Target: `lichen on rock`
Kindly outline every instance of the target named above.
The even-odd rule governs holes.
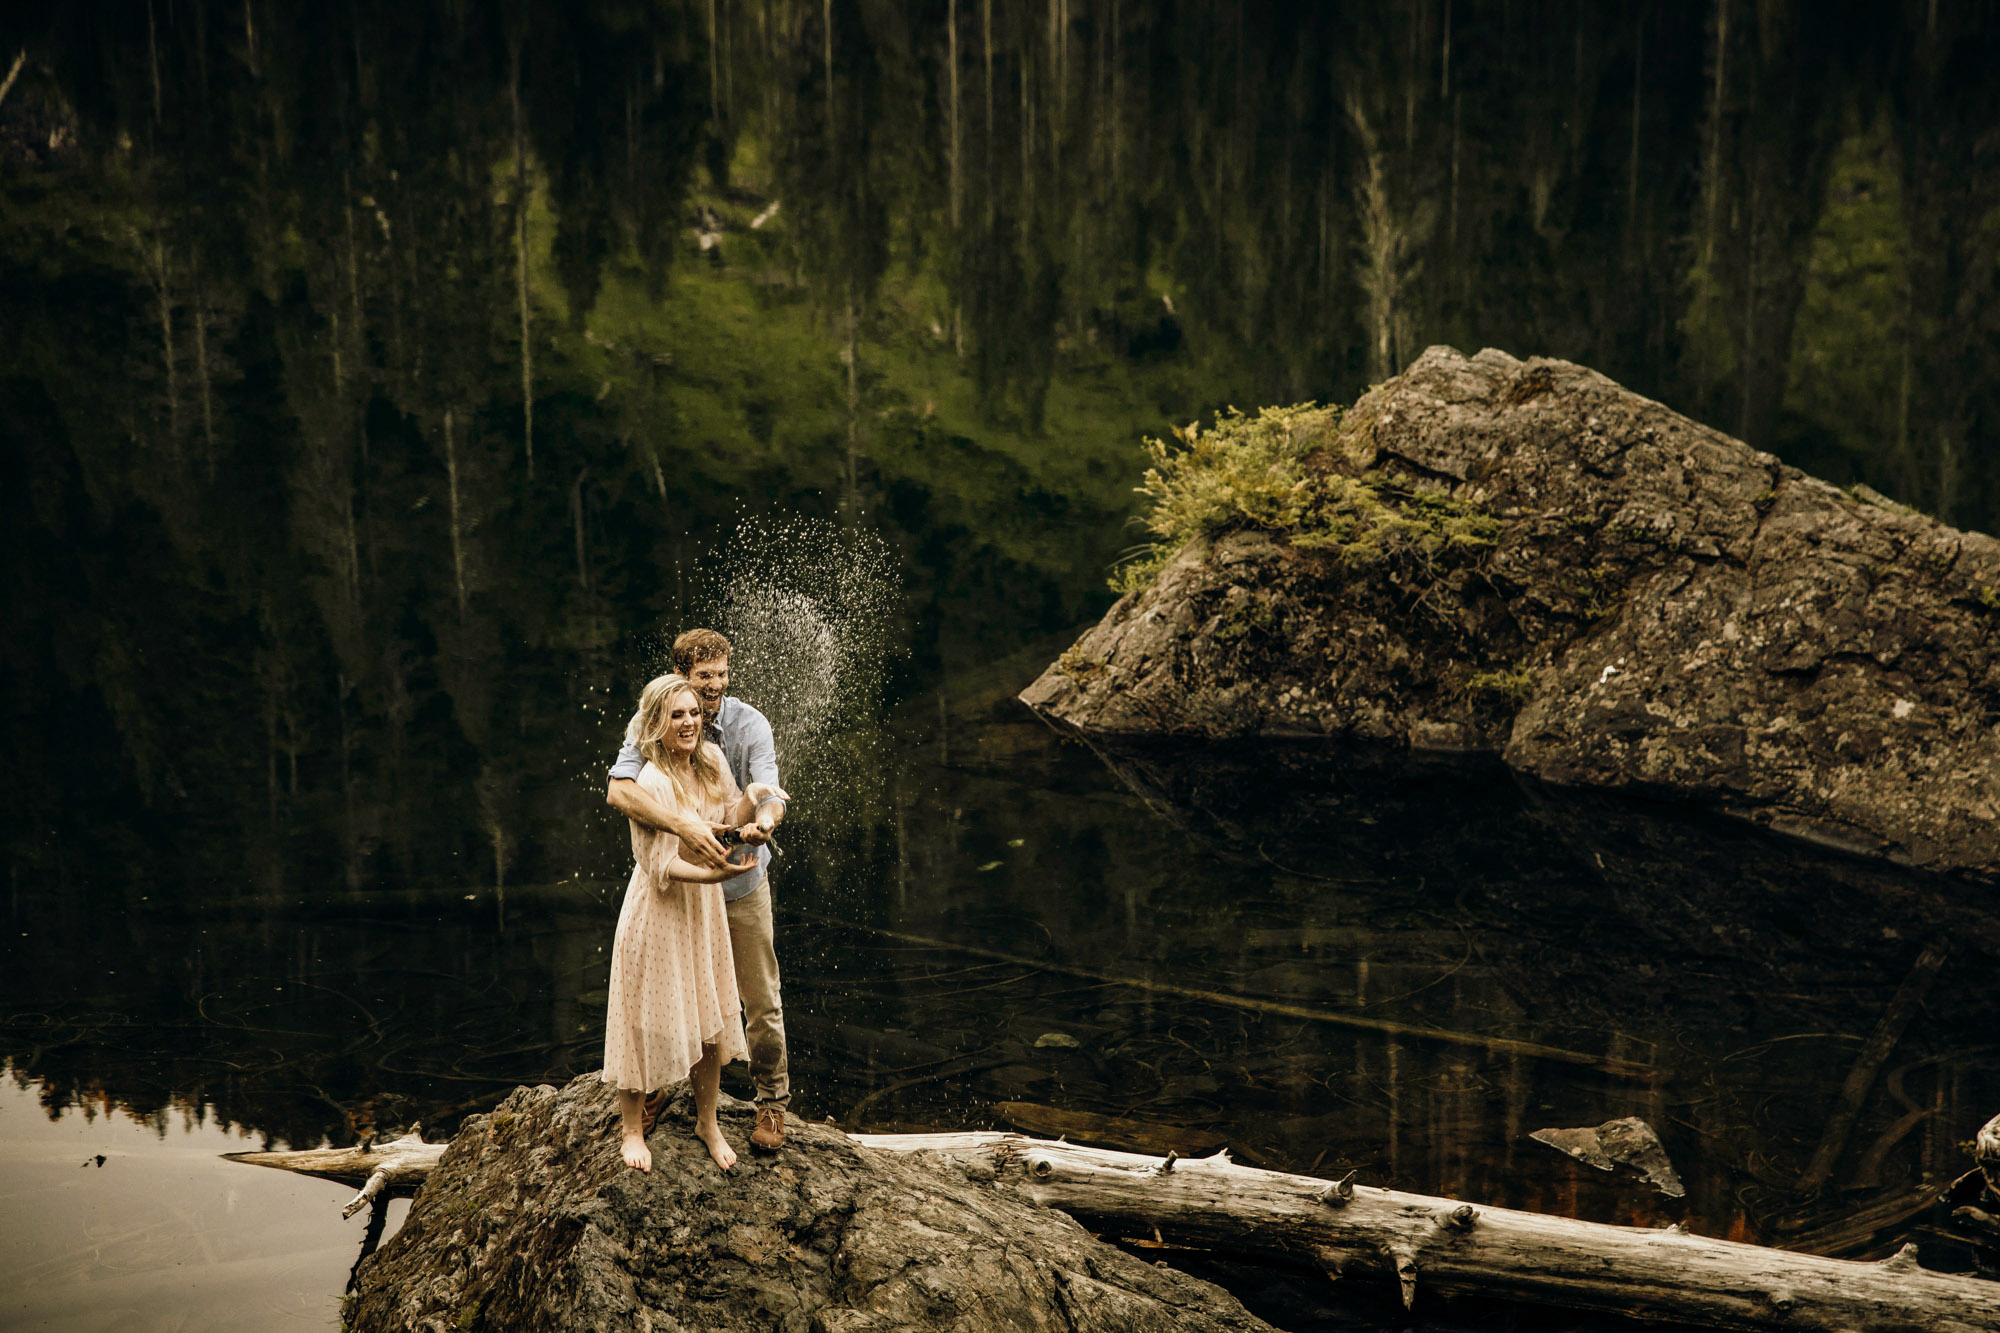
[[[1343,413],[1319,406],[1233,416],[1153,449],[1154,569],[1064,656],[1092,670],[1046,672],[1022,697],[1053,723],[1092,738],[1322,736],[1500,755],[1515,769],[1552,782],[1696,801],[1834,847],[1984,879],[2000,875],[2000,542],[1953,530],[1861,486],[1844,492],[1572,363],[1436,347]]]

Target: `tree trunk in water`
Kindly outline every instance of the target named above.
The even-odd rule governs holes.
[[[204,447],[204,467],[207,479],[212,483],[215,476],[216,446],[211,373],[208,358],[206,331],[207,314],[204,288],[197,270],[195,281],[193,321],[196,366],[200,389]]]
[[[525,152],[520,97],[520,48],[517,41],[512,51],[512,77],[510,87],[513,121],[514,155],[514,193],[517,293],[520,345],[525,461],[528,478],[534,477],[532,359],[528,262],[526,235],[527,215],[529,201],[525,177]]]
[[[1712,87],[1710,138],[1706,175],[1707,192],[1702,257],[1703,266],[1712,264],[1715,254],[1718,204],[1722,183],[1721,141],[1722,137],[1730,0],[1717,0]]]
[[[1662,1230],[1598,1224],[1393,1191],[1238,1166],[1223,1153],[1197,1160],[1161,1159],[993,1132],[855,1136],[862,1146],[899,1151],[932,1150],[958,1160],[985,1160],[1044,1205],[1066,1211],[1094,1229],[1226,1252],[1317,1263],[1335,1278],[1351,1273],[1393,1273],[1409,1306],[1419,1287],[1747,1330],[1839,1330],[1843,1333],[1882,1333],[1920,1327],[1931,1333],[1981,1333],[2000,1326],[2000,1283],[1922,1270],[1911,1245],[1880,1263],[1837,1260]]]
[[[24,46],[17,54],[4,79],[0,81],[0,103],[4,103],[5,97],[11,89],[25,63],[26,52]]]
[[[467,604],[462,543],[460,497],[456,459],[453,411],[447,407],[443,419],[443,429],[447,470],[450,532],[457,606],[459,619],[462,625],[466,616]]]
[[[177,465],[180,460],[179,386],[172,299],[169,278],[168,255],[163,242],[155,241],[150,258],[154,283],[165,373],[169,443]]]
[[[847,421],[844,491],[841,507],[851,521],[854,517],[858,501],[858,469],[857,465],[859,418],[858,371],[858,313],[853,282],[850,278],[847,287],[846,322]]]
[[[950,180],[950,217],[954,234],[959,229],[961,217],[961,126],[959,89],[958,0],[950,0],[948,8],[948,32],[947,53],[948,57]]]
[[[1200,1159],[1158,1158],[990,1131],[851,1135],[858,1146],[890,1153],[930,1152],[991,1171],[1041,1204],[1070,1214],[1095,1230],[1230,1253],[1318,1265],[1332,1277],[1375,1274],[1397,1282],[1406,1305],[1413,1305],[1419,1288],[1746,1330],[1825,1330],[1829,1333],[1890,1333],[1920,1327],[1931,1333],[1988,1333],[2000,1324],[2000,1283],[1920,1269],[1912,1245],[1879,1263],[1840,1260],[1691,1235],[1677,1228],[1647,1229],[1586,1222],[1365,1186],[1238,1166],[1223,1153]],[[423,1183],[447,1146],[422,1142],[413,1134],[380,1147],[227,1154],[229,1159],[385,1189],[409,1189]],[[349,1216],[374,1196],[365,1190],[347,1205]],[[2000,1144],[2000,1133],[1990,1123],[1978,1142]]]

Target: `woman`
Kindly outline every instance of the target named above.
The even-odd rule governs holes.
[[[699,866],[679,857],[679,837],[634,822],[630,839],[636,863],[618,923],[612,959],[602,1080],[619,1089],[623,1159],[631,1167],[650,1172],[651,1154],[645,1142],[642,1098],[650,1091],[686,1076],[691,1079],[696,1107],[696,1132],[717,1164],[727,1171],[737,1159],[716,1123],[720,1068],[729,1059],[748,1059],[720,881],[740,870]],[[669,674],[647,683],[627,733],[647,761],[638,779],[655,797],[717,824],[738,826],[745,842],[765,839],[752,820],[756,801],[774,793],[760,783],[741,793],[718,748],[704,740],[701,702],[686,677]]]

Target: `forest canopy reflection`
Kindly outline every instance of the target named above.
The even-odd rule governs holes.
[[[298,6],[184,0],[21,11],[0,20],[0,65],[24,55],[0,103],[0,401],[8,578],[6,836],[16,886],[179,874],[213,889],[557,878],[602,865],[607,841],[583,813],[643,635],[703,605],[698,561],[748,508],[814,513],[876,528],[905,558],[909,691],[1101,610],[1105,571],[1127,543],[1140,436],[1230,404],[1349,399],[1434,341],[1573,357],[1838,482],[1860,480],[1960,524],[1991,527],[2000,497],[1995,451],[1996,19],[1964,6],[1310,4],[1129,0]]]

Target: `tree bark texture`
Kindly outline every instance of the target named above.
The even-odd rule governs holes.
[[[1333,1276],[1370,1272],[1394,1277],[1409,1305],[1419,1289],[1486,1296],[1727,1328],[1888,1333],[1920,1328],[1930,1333],[1987,1333],[2000,1326],[2000,1283],[1919,1269],[1913,1245],[1877,1263],[1831,1259],[1692,1235],[1676,1229],[1644,1229],[1601,1224],[1243,1167],[1221,1154],[1191,1161],[1149,1157],[995,1132],[961,1134],[856,1135],[856,1142],[875,1149],[937,1152],[952,1160],[988,1163],[1002,1181],[1017,1181],[1038,1203],[1067,1212],[1094,1229],[1220,1251],[1318,1263]]]

